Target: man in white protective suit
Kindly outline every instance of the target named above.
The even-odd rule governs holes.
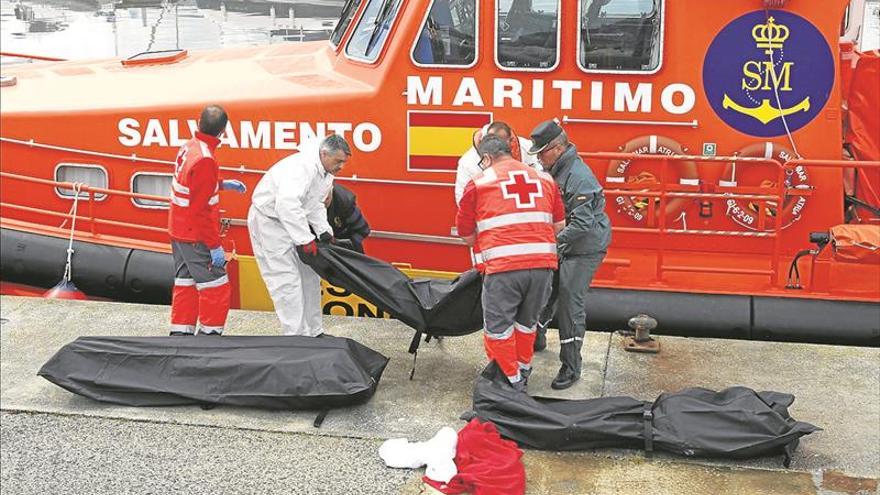
[[[271,167],[255,188],[248,216],[248,226],[253,249],[259,269],[270,294],[285,335],[320,336],[323,332],[321,310],[320,277],[300,257],[317,257],[317,241],[333,241],[332,228],[328,223],[326,210],[323,200],[332,186],[334,177],[351,157],[351,149],[343,137],[334,134],[323,139],[316,139],[301,143],[297,153],[281,160]]]
[[[473,144],[458,161],[454,194],[456,205],[460,202],[467,184],[483,171],[481,164],[481,159],[476,149],[484,136],[495,135],[508,142],[511,149],[511,156],[516,160],[538,171],[543,171],[542,166],[535,155],[529,155],[523,151],[532,148],[532,142],[528,139],[519,137],[507,123],[500,121],[494,121],[474,133]]]

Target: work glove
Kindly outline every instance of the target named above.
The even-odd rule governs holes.
[[[336,244],[336,239],[331,232],[324,232],[319,236],[318,241],[324,243]]]
[[[318,253],[317,248],[317,244],[314,239],[306,244],[297,246],[297,250],[301,258],[304,258],[305,256],[312,257],[316,257]]]
[[[223,180],[221,183],[221,189],[224,190],[233,191],[237,192],[241,194],[246,193],[247,189],[246,185],[242,181],[236,180]]]
[[[222,268],[226,263],[225,257],[225,253],[222,247],[218,247],[210,250],[211,260],[211,264],[215,267]]]
[[[314,239],[305,245],[300,245],[296,247],[298,255],[301,261],[310,267],[321,276],[325,278],[331,274],[331,266],[323,257],[319,256],[318,249],[318,241]]]

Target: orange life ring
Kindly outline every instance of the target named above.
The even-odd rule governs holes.
[[[773,165],[742,162],[728,162],[719,181],[719,188],[746,186],[768,188],[768,194],[774,193],[777,187],[776,181],[778,172]],[[758,231],[758,217],[760,212],[758,203],[744,199],[731,199],[726,200],[726,214],[736,223],[748,229]],[[774,158],[783,164],[792,159],[796,158],[796,154],[790,149],[784,146],[770,142],[759,142],[747,146],[736,152],[737,156],[748,157]],[[786,195],[783,202],[781,218],[781,228],[786,228],[798,220],[807,202],[807,196]],[[810,189],[808,170],[802,166],[798,166],[793,169],[786,169],[786,188]],[[776,201],[765,201],[766,220],[764,232],[775,230],[778,213],[778,205]]]
[[[681,144],[665,136],[650,135],[634,138],[620,148],[621,152],[637,154],[680,155],[685,154]],[[606,176],[606,183],[610,184],[619,183],[634,183],[659,184],[658,178],[651,172],[641,167],[641,171],[635,171],[630,167],[635,160],[612,160],[609,164]],[[618,212],[628,216],[638,223],[647,222],[647,214],[648,198],[635,196],[617,196],[614,201]],[[699,179],[695,162],[689,161],[675,161],[669,169],[672,175],[677,174],[679,184],[686,185],[699,185]],[[686,198],[674,198],[667,200],[665,210],[666,224],[668,225],[680,218],[682,211],[693,200]],[[652,169],[659,170],[660,163],[654,163]]]

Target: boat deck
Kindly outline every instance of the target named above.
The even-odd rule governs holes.
[[[63,345],[82,335],[165,335],[169,307],[98,302],[77,302],[3,296],[0,300],[0,414],[2,485],[4,495],[39,493],[188,493],[419,494],[422,471],[386,469],[378,456],[378,446],[387,438],[427,439],[443,426],[462,427],[459,415],[470,408],[473,380],[485,364],[480,334],[421,344],[415,380],[408,380],[412,357],[406,352],[412,332],[398,321],[325,316],[327,333],[353,338],[392,358],[373,399],[363,406],[331,411],[320,429],[313,428],[314,412],[284,412],[228,407],[203,410],[198,407],[137,408],[98,403],[68,392],[35,375],[40,366]],[[525,452],[529,494],[709,494],[793,494],[880,493],[880,349],[708,339],[661,337],[662,351],[658,356],[624,353],[619,334],[590,333],[586,342],[584,379],[566,392],[554,391],[548,386],[557,369],[558,338],[551,331],[548,350],[537,354],[530,389],[531,394],[572,398],[626,395],[649,401],[661,393],[695,385],[715,389],[736,385],[793,393],[797,398],[790,410],[794,417],[825,429],[803,439],[788,470],[781,468],[781,457],[747,461],[687,460],[659,453],[648,459],[639,451],[605,449],[581,453]],[[231,311],[227,333],[237,335],[274,335],[280,331],[274,313]]]

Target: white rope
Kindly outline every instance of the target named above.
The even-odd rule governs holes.
[[[775,76],[775,62],[773,58],[773,47],[768,48],[770,64],[771,64],[768,70],[774,71],[770,76],[773,83],[773,89],[778,110],[788,139],[793,151],[798,159],[802,159],[791,132],[782,106],[778,88],[778,84],[779,82]],[[769,24],[769,12],[765,7],[765,18]]]
[[[79,182],[74,183],[73,189],[75,194],[72,209],[72,217],[68,248],[67,249],[67,258],[64,275],[63,279],[70,283],[72,276],[72,256],[74,252],[73,245],[77,215],[78,204],[83,183]]]
[[[675,220],[676,222],[680,220],[682,222],[683,228],[682,230],[688,230],[687,228],[686,215],[686,211],[682,211],[681,215]]]
[[[68,211],[68,217],[64,218],[64,219],[59,227],[59,229],[64,229],[70,219],[70,215],[74,214],[74,209],[76,204],[75,200],[71,207]]]

